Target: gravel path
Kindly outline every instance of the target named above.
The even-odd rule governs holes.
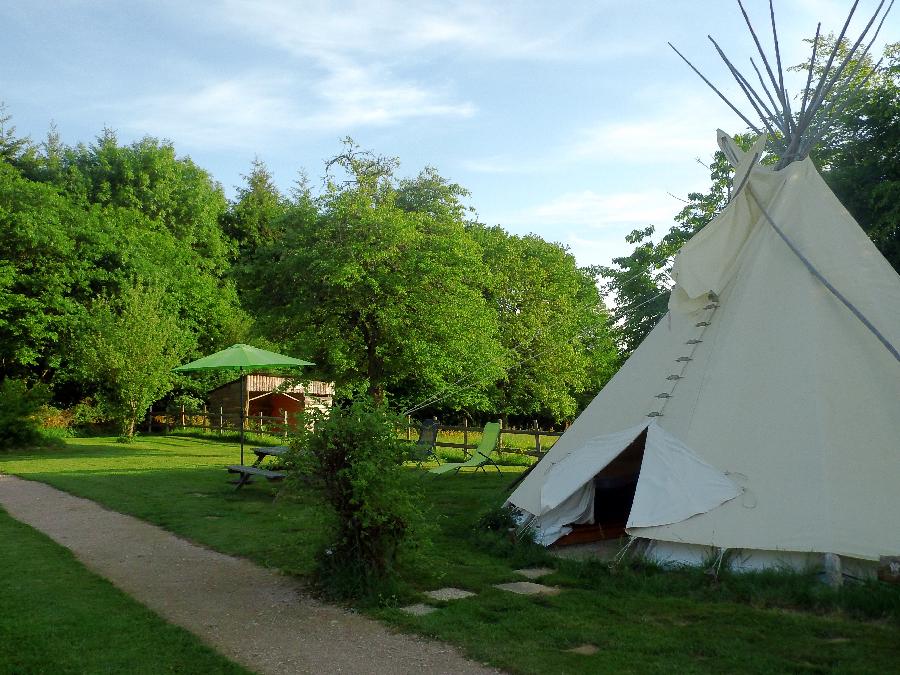
[[[0,474],[0,505],[17,519],[41,531],[70,550],[90,569],[101,575],[169,621],[185,628],[226,656],[258,673],[497,673],[465,658],[454,648],[431,640],[392,632],[380,623],[319,602],[307,595],[296,581],[242,559],[224,555],[191,543],[146,522],[108,510],[91,501],[70,495],[40,483]]]

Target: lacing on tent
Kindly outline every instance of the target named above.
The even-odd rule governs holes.
[[[697,337],[688,340],[684,343],[691,347],[688,354],[676,358],[674,362],[682,364],[680,372],[668,375],[665,380],[673,382],[669,390],[657,394],[654,398],[660,399],[661,403],[658,409],[647,413],[647,417],[652,418],[664,416],[664,411],[669,401],[673,396],[680,380],[684,378],[688,365],[693,359],[698,346],[703,343],[703,338],[707,329],[711,325],[711,321],[720,304],[718,296],[711,290],[708,294],[709,303],[702,308],[709,313],[705,320],[697,322],[695,326],[702,329]]]

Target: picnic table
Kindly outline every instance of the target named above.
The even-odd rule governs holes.
[[[262,462],[267,456],[280,457],[290,450],[289,446],[273,446],[271,447],[257,447],[251,449],[258,459],[251,465],[231,465],[227,467],[228,473],[239,474],[239,478],[233,481],[236,486],[236,490],[251,482],[253,476],[261,476],[272,482],[282,480],[287,476],[284,472],[265,469],[260,466]]]

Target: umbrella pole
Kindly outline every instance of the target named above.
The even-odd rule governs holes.
[[[241,367],[239,371],[241,374],[241,383],[240,390],[241,394],[240,411],[240,462],[242,466],[244,463],[244,424],[245,420],[246,378]]]

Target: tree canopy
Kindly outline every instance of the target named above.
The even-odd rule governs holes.
[[[732,169],[721,153],[712,155],[709,189],[689,194],[672,228],[660,238],[650,224],[627,235],[633,251],[603,268],[582,268],[566,248],[533,235],[518,235],[475,221],[466,190],[428,166],[416,174],[403,174],[398,160],[361,149],[350,138],[325,166],[321,189],[314,190],[303,177],[289,195],[282,193],[262,159],[255,158],[231,200],[209,174],[166,142],[148,136],[125,145],[107,128],[91,143],[66,146],[53,126],[40,144],[19,136],[6,109],[0,103],[0,378],[52,385],[55,405],[70,406],[84,399],[103,400],[131,422],[153,398],[190,394],[200,398],[212,380],[186,380],[168,375],[169,363],[210,353],[236,342],[250,342],[317,362],[313,376],[336,382],[341,398],[365,392],[418,415],[573,419],[666,312],[673,259],[683,245],[728,203]],[[895,268],[900,269],[900,45],[888,45],[881,66],[866,56],[849,66],[859,88],[848,104],[832,106],[832,125],[811,155],[828,183]],[[737,134],[736,140],[746,148],[755,138]],[[826,51],[835,37],[824,36],[818,49]],[[600,289],[614,301],[607,312]]]
[[[249,304],[256,308],[262,329],[277,342],[310,355],[328,375],[352,390],[365,390],[380,399],[389,391],[409,399],[445,387],[476,364],[500,364],[496,346],[497,325],[485,299],[469,281],[485,275],[479,248],[466,232],[457,206],[462,189],[427,171],[415,179],[400,182],[394,176],[396,161],[371,155],[348,142],[343,153],[330,162],[331,174],[321,197],[302,197],[283,217],[283,237],[259,248],[244,283]],[[458,399],[458,403],[477,403],[471,391]]]
[[[228,250],[228,242],[219,229],[217,210],[205,215],[206,208],[185,206],[188,194],[203,194],[208,207],[225,199],[205,173],[190,168],[181,178],[169,178],[174,184],[182,179],[194,187],[177,186],[165,189],[170,205],[162,205],[162,196],[153,196],[153,181],[134,176],[132,182],[144,185],[143,191],[132,189],[127,181],[109,181],[80,172],[79,163],[102,165],[100,158],[90,158],[90,150],[83,147],[78,150],[64,149],[64,168],[55,164],[58,155],[28,152],[11,162],[0,159],[0,300],[0,342],[2,375],[54,383],[58,402],[66,405],[95,393],[96,384],[75,374],[81,372],[73,361],[76,346],[90,328],[89,307],[99,298],[117,299],[138,281],[157,287],[166,297],[166,306],[182,328],[192,335],[199,351],[208,350],[241,337],[248,319],[238,305],[235,284],[226,276],[230,268],[227,256],[212,264],[210,252]],[[135,165],[141,152],[176,165],[180,162],[167,148],[149,142],[121,152]],[[109,138],[94,148],[105,157],[118,155]],[[186,239],[183,234],[204,217],[208,221]],[[209,236],[197,233],[207,229]]]

